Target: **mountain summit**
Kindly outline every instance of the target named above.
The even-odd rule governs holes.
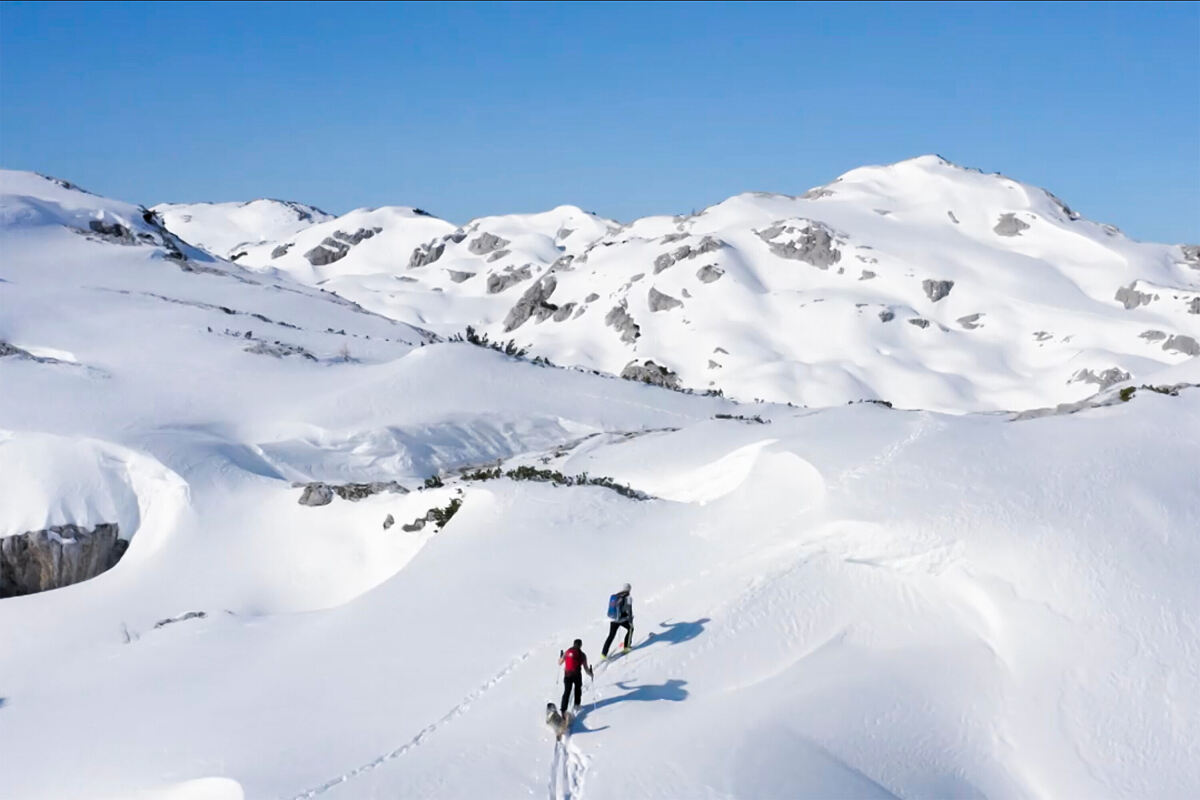
[[[872,398],[907,407],[957,411],[1015,409],[1074,401],[1129,377],[1144,377],[1200,352],[1200,249],[1132,241],[1115,228],[1083,219],[1050,192],[1003,176],[960,167],[931,154],[885,166],[862,167],[798,196],[743,193],[693,214],[645,217],[622,225],[566,205],[544,213],[485,217],[459,225],[404,208],[360,210],[332,219],[310,218],[285,235],[231,248],[220,213],[242,214],[241,207],[213,206],[205,229],[196,213],[184,225],[175,206],[163,217],[168,228],[192,242],[215,240],[251,270],[278,270],[353,300],[378,313],[450,336],[470,325],[498,339],[511,338],[554,363],[628,375],[652,375],[670,385],[740,397],[819,406]]]

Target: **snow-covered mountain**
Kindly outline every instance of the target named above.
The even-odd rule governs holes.
[[[0,172],[0,790],[17,800],[431,797],[1191,797],[1200,793],[1200,677],[1194,656],[1200,610],[1200,359],[1188,355],[1195,251],[1135,242],[1074,216],[1037,189],[921,159],[853,172],[805,198],[741,195],[693,216],[619,224],[570,207],[453,225],[408,208],[362,210],[248,247],[235,263],[197,245],[162,214],[30,173]],[[559,700],[558,652],[578,636],[597,663],[609,593],[633,583],[635,649],[597,669],[570,738],[557,744],[541,719],[546,702]],[[690,356],[721,361],[727,394],[812,400],[810,409],[675,391],[603,374],[651,358],[697,389]],[[535,345],[526,358],[439,338],[466,325]],[[1062,378],[1071,369],[1091,369],[1107,387]],[[955,411],[888,408],[872,395]],[[233,229],[217,216],[195,233]],[[1027,343],[1026,326],[1050,335]]]
[[[295,235],[309,226],[333,219],[331,215],[315,207],[295,202],[262,198],[242,203],[196,203],[180,204],[164,203],[150,207],[169,229],[183,238],[221,257],[236,260],[244,250],[264,242],[273,242]]]
[[[619,374],[654,374],[674,385],[746,398],[824,406],[871,397],[906,407],[957,411],[1015,409],[1074,401],[1129,377],[1141,378],[1200,353],[1200,248],[1134,242],[1112,227],[1083,220],[1049,192],[1010,179],[957,167],[933,155],[881,167],[861,167],[801,197],[744,193],[692,215],[649,217],[623,226],[567,206],[542,214],[481,218],[459,227],[409,209],[360,210],[249,249],[238,262],[250,268],[275,268],[348,297],[379,313],[448,335],[471,325],[496,338],[511,338],[551,361]]]

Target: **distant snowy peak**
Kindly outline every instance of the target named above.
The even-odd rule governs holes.
[[[1110,226],[1087,221],[1043,188],[957,166],[934,155],[893,164],[858,168],[798,196],[748,191],[691,214],[650,216],[623,224],[566,204],[540,213],[484,216],[459,225],[410,207],[360,208],[334,218],[310,208],[276,201],[155,207],[156,213],[68,190],[60,182],[16,172],[41,187],[2,213],[35,218],[57,201],[56,220],[78,205],[87,219],[63,222],[79,231],[125,219],[124,225],[164,225],[266,280],[285,275],[384,316],[448,337],[470,326],[495,338],[510,338],[554,362],[690,389],[818,406],[877,398],[907,407],[954,411],[1021,409],[1073,402],[1125,379],[1141,380],[1200,352],[1200,247],[1137,243]]]
[[[156,248],[164,257],[180,261],[213,262],[213,256],[181,240],[167,229],[157,215],[144,207],[95,195],[67,181],[33,172],[0,169],[0,228],[5,232],[23,229],[60,226],[89,239],[124,245]]]
[[[150,209],[159,215],[168,229],[183,238],[221,257],[233,257],[246,247],[269,241],[276,241],[292,236],[310,226],[333,219],[333,216],[315,207],[296,202],[271,199],[258,199],[246,202],[172,204],[166,203],[155,205]]]

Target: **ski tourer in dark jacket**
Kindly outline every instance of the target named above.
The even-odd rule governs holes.
[[[610,598],[610,629],[602,650],[602,657],[607,657],[610,647],[618,629],[623,627],[626,631],[623,644],[623,650],[630,650],[633,634],[633,606],[631,596],[631,585],[627,582],[616,595]]]

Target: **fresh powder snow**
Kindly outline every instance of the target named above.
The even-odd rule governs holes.
[[[452,223],[407,206],[357,210],[336,218],[294,201],[135,206],[30,172],[0,172],[0,746],[4,797],[208,800],[393,797],[710,798],[817,797],[1187,798],[1200,794],[1200,582],[1200,260],[1194,247],[1136,242],[1035,187],[927,157],[853,171],[800,197],[744,193],[695,214],[616,222],[574,207]],[[562,693],[558,653],[579,637],[596,669],[569,735],[557,743],[542,714]],[[607,598],[632,583],[634,647],[602,663]]]

